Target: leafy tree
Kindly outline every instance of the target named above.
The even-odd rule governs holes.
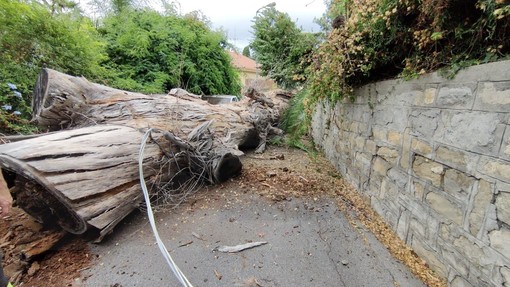
[[[250,46],[253,50],[256,61],[261,64],[262,75],[266,75],[275,80],[277,84],[285,88],[292,88],[306,80],[305,70],[307,65],[307,59],[317,42],[316,36],[309,33],[303,33],[290,18],[288,14],[277,11],[274,7],[267,7],[255,16],[253,27],[254,39]]]
[[[77,11],[70,8],[62,9],[56,9],[58,3],[64,5],[64,1],[51,1],[55,6],[49,6],[36,2],[4,0],[0,2],[0,97],[1,103],[0,116],[4,119],[8,118],[10,123],[17,122],[23,125],[21,120],[30,118],[31,91],[41,67],[45,65],[50,68],[77,75],[83,75],[93,79],[105,71],[98,65],[104,58],[102,42],[98,38],[97,34],[89,19],[82,17]],[[13,125],[1,124],[0,129],[5,132],[20,132],[24,127]]]
[[[107,51],[109,58],[104,64],[115,73],[110,76],[110,85],[129,90],[134,90],[147,93],[161,93],[176,87],[181,87],[198,94],[238,94],[240,90],[240,79],[231,65],[229,56],[224,49],[226,42],[224,35],[213,31],[202,21],[202,14],[194,13],[182,17],[175,15],[162,15],[155,11],[148,9],[138,10],[126,9],[117,14],[111,15],[104,20],[104,24],[100,31],[107,42]]]
[[[251,56],[250,50],[250,46],[249,45],[245,47],[244,48],[242,52],[242,56],[243,55],[250,58]]]

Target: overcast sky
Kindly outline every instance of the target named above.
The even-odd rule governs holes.
[[[249,1],[245,0],[180,0],[181,13],[184,14],[196,10],[201,10],[212,22],[214,28],[222,28],[227,31],[229,40],[233,43],[241,50],[249,43],[252,38],[251,30],[252,20],[258,9],[272,2],[276,3],[275,8],[281,12],[288,13],[292,20],[296,22],[299,27],[308,32],[317,32],[321,29],[317,25],[313,23],[314,18],[319,18],[326,10],[323,0],[253,0]]]

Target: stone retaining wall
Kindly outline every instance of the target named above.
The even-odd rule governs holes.
[[[345,178],[370,198],[372,207],[385,218],[399,236],[404,240],[443,277],[447,278],[450,286],[510,286],[510,60],[468,68],[461,72],[452,80],[447,80],[434,73],[413,81],[390,80],[368,85],[356,90],[356,102],[333,103],[325,101],[318,104],[313,116],[312,133],[316,145],[321,148]]]

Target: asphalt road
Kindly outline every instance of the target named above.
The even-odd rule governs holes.
[[[351,225],[332,199],[296,199],[274,202],[257,195],[245,194],[226,188],[218,191],[203,192],[200,197],[172,211],[160,212],[156,214],[160,234],[176,263],[194,286],[330,286],[339,287],[378,286],[426,286],[415,278],[404,265],[398,263],[376,239],[359,224]],[[123,287],[140,286],[180,286],[159,251],[145,215],[139,212],[126,220],[101,244],[92,246],[92,253],[97,256],[93,267],[83,272],[84,282],[75,282],[80,286],[90,287],[107,286]],[[256,241],[267,241],[267,244],[237,253],[223,253],[212,250],[221,245],[233,246]]]

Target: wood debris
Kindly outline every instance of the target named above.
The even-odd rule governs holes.
[[[242,244],[234,246],[220,246],[215,248],[214,251],[217,251],[225,253],[235,253],[243,251],[249,249],[264,245],[268,243],[267,241],[262,241],[260,242],[254,242]]]

